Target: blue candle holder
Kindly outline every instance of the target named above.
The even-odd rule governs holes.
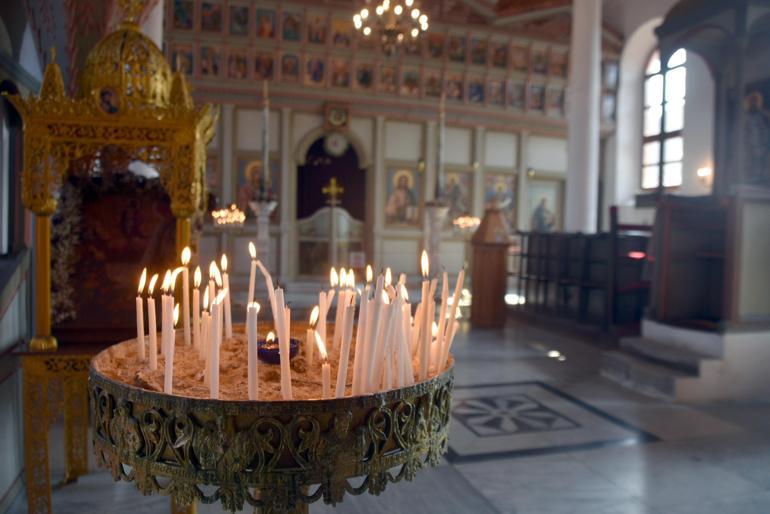
[[[268,342],[265,338],[261,338],[257,340],[258,359],[266,363],[273,364],[280,364],[280,355],[279,346],[277,338]],[[300,344],[299,340],[291,337],[290,342],[290,359],[294,358],[298,352]]]

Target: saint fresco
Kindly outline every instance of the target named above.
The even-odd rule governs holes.
[[[386,175],[387,187],[387,199],[385,205],[385,215],[386,223],[394,225],[419,226],[420,215],[419,202],[421,195],[420,181],[417,172],[409,168],[401,167],[389,167]]]

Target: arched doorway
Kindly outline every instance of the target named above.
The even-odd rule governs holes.
[[[303,276],[326,276],[330,266],[340,266],[362,268],[365,239],[366,195],[366,172],[361,166],[361,159],[353,145],[348,143],[338,132],[319,137],[309,146],[302,165],[297,168],[296,212],[298,241],[298,275]]]

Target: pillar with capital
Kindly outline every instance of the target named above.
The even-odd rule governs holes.
[[[565,231],[595,232],[597,227],[599,179],[600,117],[601,41],[602,27],[601,20],[602,0],[573,0],[570,55],[570,71],[567,92],[568,142],[568,157],[566,189]]]

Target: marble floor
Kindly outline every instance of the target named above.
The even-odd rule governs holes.
[[[456,380],[449,451],[443,464],[435,469],[420,472],[414,482],[392,485],[380,496],[347,497],[336,509],[314,503],[310,512],[379,513],[643,514],[764,514],[770,511],[770,404],[722,403],[696,406],[670,403],[641,396],[606,381],[598,375],[599,352],[596,347],[539,329],[512,322],[502,331],[464,331],[455,342]],[[141,496],[131,484],[114,484],[108,474],[96,470],[73,484],[56,488],[52,497],[56,514],[81,513],[124,514],[142,512],[168,512],[167,498]],[[24,498],[20,496],[9,512],[14,514],[26,513]],[[213,506],[200,507],[200,513],[221,512]],[[63,464],[55,458],[51,465],[59,475]]]

